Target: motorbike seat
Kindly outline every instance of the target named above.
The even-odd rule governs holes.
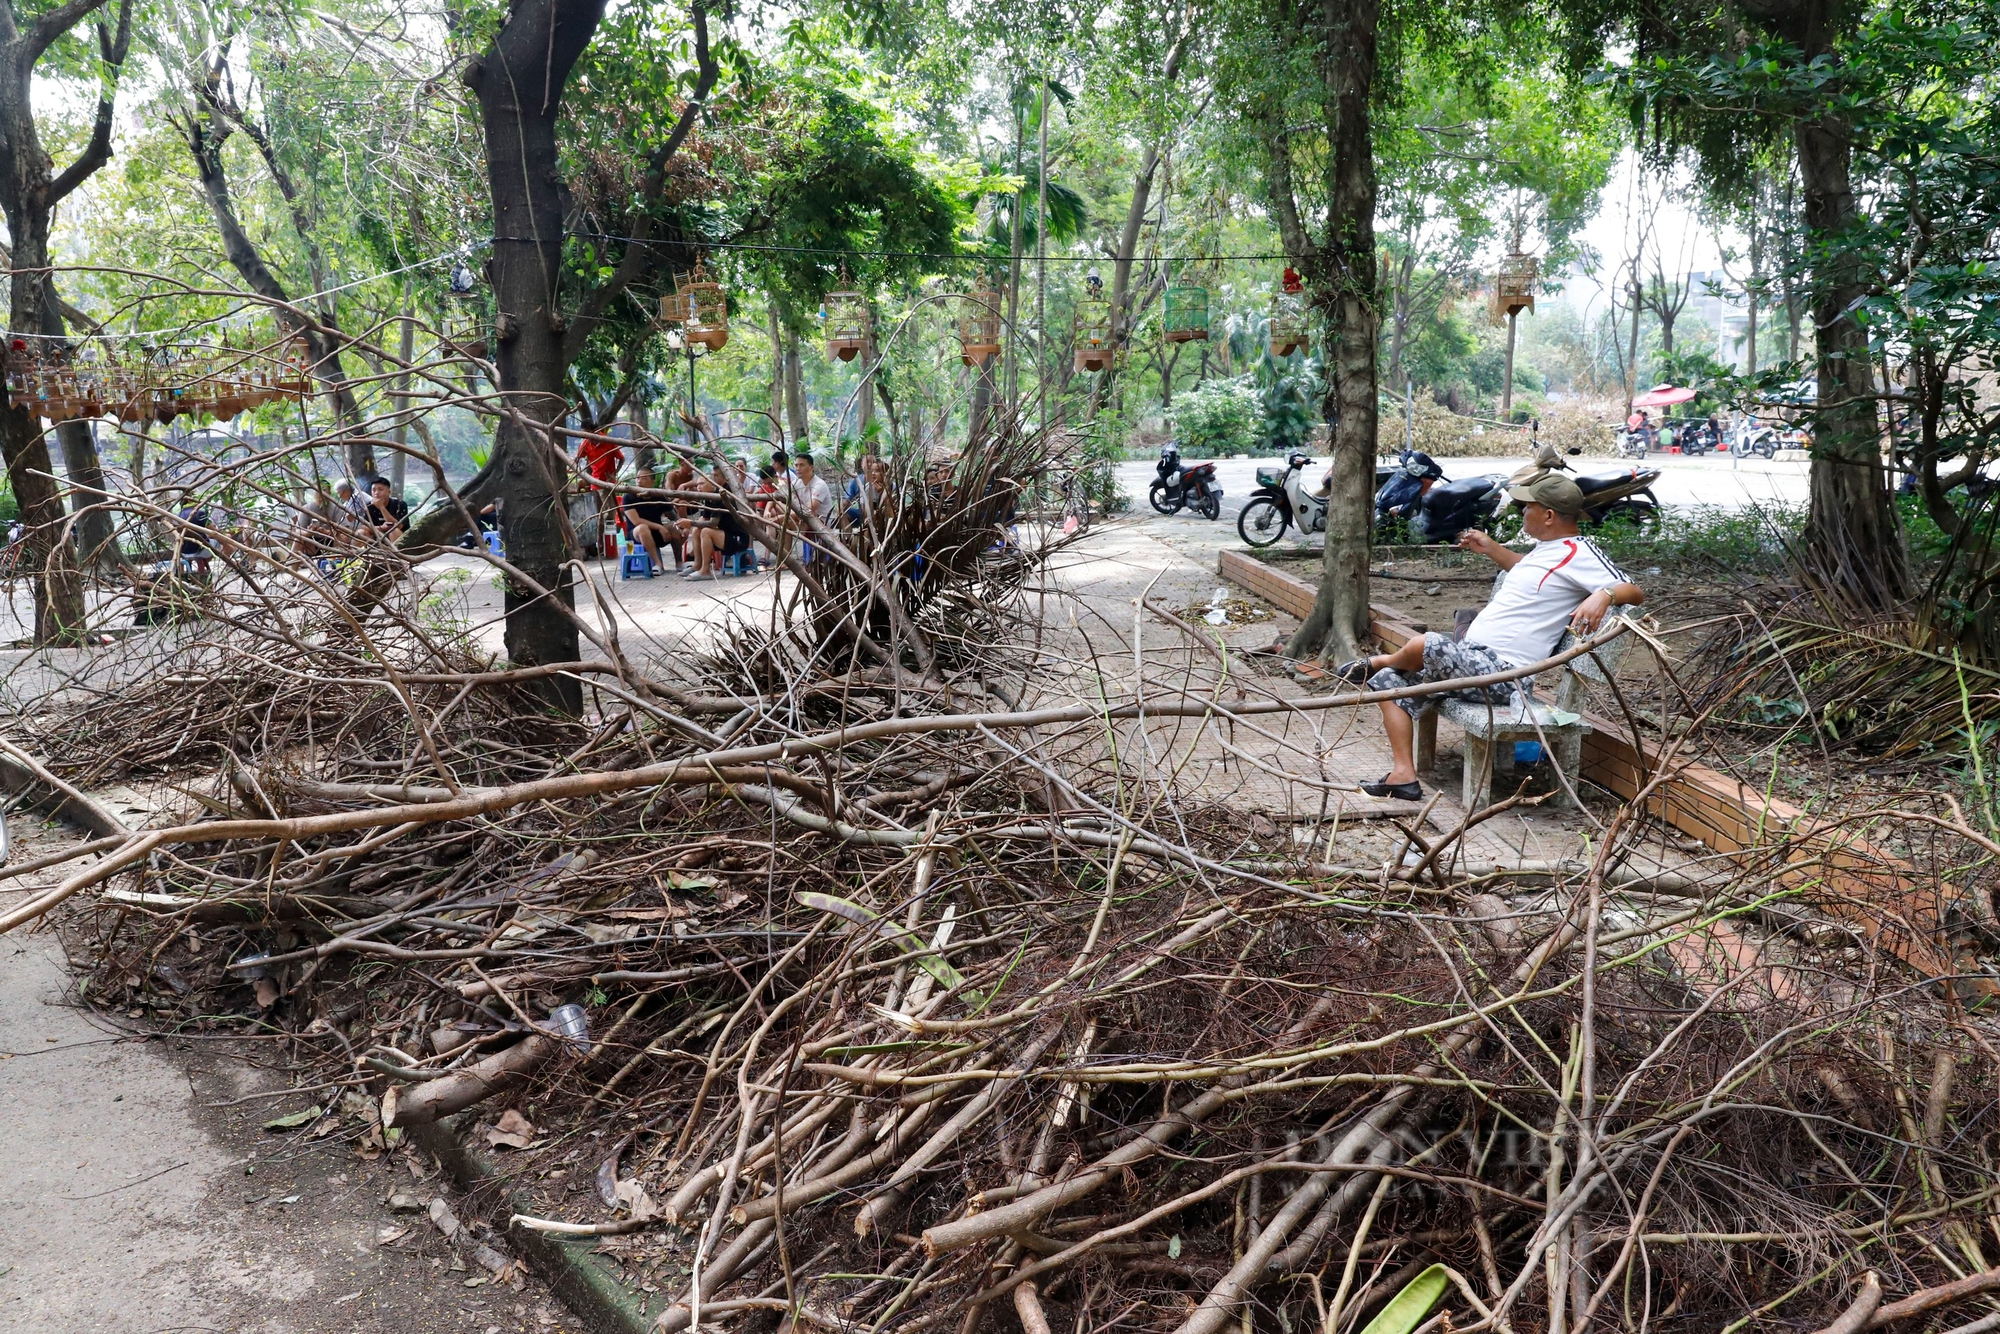
[[[1424,508],[1428,510],[1454,507],[1479,499],[1497,485],[1491,477],[1480,476],[1435,484],[1424,499]]]
[[[1574,479],[1579,489],[1586,497],[1609,488],[1626,483],[1631,480],[1630,473],[1604,476],[1588,477],[1579,476]]]

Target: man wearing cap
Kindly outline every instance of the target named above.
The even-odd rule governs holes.
[[[1466,530],[1458,545],[1486,556],[1506,572],[1499,588],[1460,641],[1439,632],[1411,638],[1398,651],[1341,664],[1336,675],[1378,690],[1488,675],[1537,663],[1549,657],[1566,629],[1584,635],[1594,632],[1614,605],[1642,605],[1645,594],[1577,526],[1586,503],[1574,480],[1545,470],[1510,484],[1507,495],[1521,509],[1524,530],[1536,545],[1526,553],[1514,551],[1480,530]],[[1414,764],[1414,720],[1441,697],[1429,695],[1382,702],[1381,709],[1393,756],[1393,769],[1378,782],[1360,785],[1368,795],[1414,801],[1422,796]],[[1518,683],[1501,683],[1454,693],[1458,698],[1505,707],[1512,703]]]

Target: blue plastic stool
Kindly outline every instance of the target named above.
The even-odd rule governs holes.
[[[649,579],[655,576],[656,570],[649,555],[642,545],[628,548],[621,560],[620,569],[620,580],[626,580],[636,575]]]
[[[722,557],[724,567],[731,575],[745,575],[755,572],[755,557],[753,552],[747,547],[744,551]]]
[[[500,534],[497,530],[486,530],[483,534],[485,546],[490,553],[497,557],[504,555]]]

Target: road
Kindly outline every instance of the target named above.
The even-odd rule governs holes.
[[[1807,502],[1808,464],[1803,458],[1768,461],[1760,459],[1737,460],[1730,456],[1693,458],[1654,454],[1643,465],[1661,470],[1662,476],[1652,489],[1663,505],[1675,508],[1710,506],[1733,510],[1753,505],[1801,507]],[[1224,490],[1223,521],[1230,526],[1254,487],[1257,468],[1284,468],[1282,458],[1217,460],[1217,477]],[[1528,464],[1528,458],[1488,458],[1438,459],[1450,480],[1491,473],[1506,475]],[[1138,509],[1149,511],[1146,498],[1157,469],[1151,460],[1117,465],[1118,481]],[[1579,458],[1569,461],[1578,474],[1590,476],[1624,472],[1635,464],[1607,458]],[[1306,473],[1316,487],[1329,461],[1318,457]]]

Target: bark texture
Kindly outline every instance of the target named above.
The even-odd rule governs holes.
[[[115,77],[130,46],[130,0],[122,0],[114,23],[97,25],[99,56],[108,74],[89,139],[79,156],[59,174],[41,142],[32,100],[36,64],[54,42],[102,7],[105,0],[67,0],[23,23],[10,3],[0,4],[0,205],[10,232],[12,271],[9,287],[9,327],[16,335],[62,334],[50,268],[49,239],[54,208],[110,159]],[[82,581],[40,420],[31,409],[11,404],[0,410],[0,446],[27,531],[25,558],[34,601],[34,636],[37,643],[66,642],[82,634],[86,611]],[[83,441],[90,451],[86,469],[102,482],[93,442]]]
[[[1371,100],[1378,66],[1380,0],[1320,0],[1292,11],[1290,41],[1312,43],[1320,69],[1322,153],[1294,152],[1294,134],[1280,107],[1265,122],[1264,141],[1272,200],[1284,246],[1304,280],[1306,300],[1325,330],[1328,379],[1321,412],[1331,428],[1331,487],[1320,584],[1313,607],[1287,646],[1291,656],[1356,657],[1368,635],[1373,482],[1377,444],[1378,271],[1374,230],[1377,184],[1372,152]],[[1299,172],[1305,162],[1317,162],[1316,207],[1305,202]]]
[[[502,538],[510,563],[538,585],[542,591],[505,581],[506,649],[509,660],[523,667],[577,659],[579,634],[567,613],[575,606],[567,560],[570,544],[563,504],[566,464],[559,428],[567,410],[565,338],[570,329],[559,298],[565,214],[556,127],[566,82],[604,15],[605,0],[520,0],[488,49],[463,75],[482,108],[495,238],[486,271],[497,309],[495,364],[506,408],[497,428],[493,460],[482,477],[502,502]],[[568,713],[581,709],[577,683],[555,677],[545,684],[550,704]]]
[[[1883,460],[1866,336],[1850,312],[1866,291],[1866,276],[1839,238],[1858,216],[1851,174],[1852,128],[1824,101],[1815,114],[1797,117],[1793,130],[1808,252],[1817,257],[1806,296],[1812,317],[1818,394],[1809,486],[1809,513],[1804,543],[1811,574],[1859,609],[1886,610],[1908,595],[1911,583],[1905,546]],[[1832,54],[1840,23],[1850,16],[1839,0],[1738,0],[1744,14],[1798,48],[1807,60]]]

